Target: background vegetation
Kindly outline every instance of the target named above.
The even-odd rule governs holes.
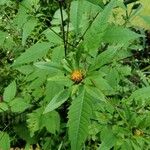
[[[52,150],[125,150],[150,150],[150,38],[150,18],[149,14],[150,10],[148,0],[53,0],[0,0],[0,101],[0,150],[6,150],[17,147],[27,150],[31,149]]]

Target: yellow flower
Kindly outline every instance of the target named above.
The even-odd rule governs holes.
[[[143,131],[139,130],[140,129],[135,129],[134,134],[136,136],[142,136],[143,135]]]
[[[81,70],[74,70],[71,75],[71,80],[75,82],[76,83],[80,83],[83,79],[83,74]]]

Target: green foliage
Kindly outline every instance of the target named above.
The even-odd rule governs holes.
[[[10,139],[8,134],[4,132],[0,132],[0,138],[1,136],[0,143],[0,149],[5,150],[11,149],[10,148]]]
[[[145,31],[139,27],[131,26],[130,22],[138,13],[141,6],[138,2],[134,1],[106,0],[108,1],[96,0],[85,0],[61,1],[57,2],[52,0],[24,0],[20,1],[6,0],[0,2],[1,9],[0,22],[0,71],[1,77],[0,94],[0,117],[1,121],[0,130],[0,149],[7,150],[14,146],[21,146],[28,150],[31,145],[39,145],[40,149],[49,150],[57,149],[80,150],[84,149],[89,150],[108,150],[112,149],[117,150],[123,150],[130,149],[132,150],[149,149],[150,117],[149,106],[150,98],[149,51],[149,37]],[[124,20],[123,24],[118,24],[116,20],[118,15],[114,12],[121,7],[125,12],[122,17]],[[149,16],[143,16],[144,21],[149,22]],[[132,11],[130,13],[128,8],[133,3]]]
[[[43,57],[44,56],[46,55],[50,47],[50,44],[46,42],[42,42],[44,43],[37,43],[32,46],[23,53],[22,53],[20,57],[17,58],[13,65],[16,66],[14,65],[19,65],[31,62]]]
[[[65,90],[64,90],[60,92],[56,95],[55,94],[55,98],[54,96],[53,98],[50,102],[45,109],[44,113],[46,113],[50,112],[54,110],[63,104],[69,97],[69,91]]]
[[[14,80],[13,82],[9,84],[7,88],[5,89],[3,97],[5,102],[9,102],[15,97],[16,93],[16,84]]]
[[[90,119],[92,112],[92,103],[87,94],[86,96],[85,90],[82,86],[80,90],[79,88],[79,93],[77,97],[73,100],[71,107],[70,106],[68,116],[69,120],[68,124],[69,128],[69,136],[71,143],[71,149],[74,150],[81,149],[82,145],[85,141],[88,135],[88,127],[90,123]]]

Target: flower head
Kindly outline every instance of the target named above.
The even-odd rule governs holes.
[[[83,79],[83,74],[81,70],[74,70],[71,75],[71,80],[75,82],[76,83],[80,83]]]

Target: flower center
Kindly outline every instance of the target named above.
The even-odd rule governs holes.
[[[76,70],[72,72],[71,76],[71,80],[75,82],[76,83],[80,83],[83,79],[83,72],[82,74],[81,70]]]

